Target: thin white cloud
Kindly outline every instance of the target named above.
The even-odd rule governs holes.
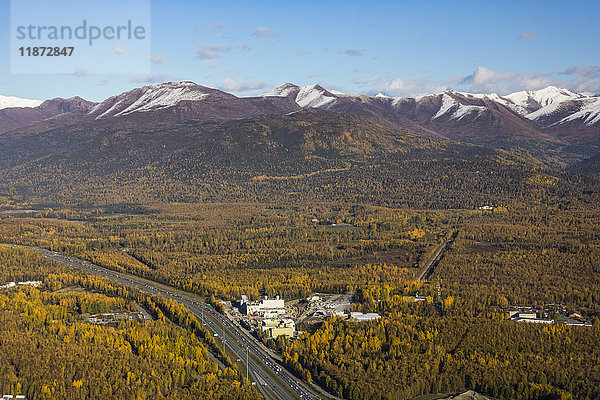
[[[575,66],[561,72],[561,74],[566,75],[573,75],[585,77],[596,78],[600,78],[600,67],[596,66],[591,66],[583,67],[579,66]]]
[[[167,82],[172,81],[176,81],[177,79],[170,75],[143,75],[141,76],[137,76],[130,79],[130,82],[133,83],[154,84]]]
[[[560,75],[566,76],[569,81],[569,88],[574,91],[582,93],[587,92],[596,93],[600,92],[600,66],[574,66],[560,73]]]
[[[343,87],[333,83],[323,82],[319,82],[319,85],[324,88],[330,92],[335,92],[339,94],[341,93],[346,94],[348,93],[347,89]]]
[[[263,82],[239,82],[229,78],[225,78],[219,88],[226,91],[241,92],[262,89],[266,88],[267,84]]]
[[[373,94],[381,92],[394,96],[414,96],[437,93],[450,89],[474,93],[495,93],[502,95],[524,90],[538,90],[552,85],[580,93],[595,93],[600,92],[600,66],[575,66],[558,73],[534,73],[526,74],[515,72],[490,69],[479,65],[472,74],[461,77],[450,77],[444,80],[437,80],[425,77],[421,78],[398,78],[391,80],[376,76],[354,83],[367,89],[368,93]]]
[[[581,93],[586,92],[596,92],[600,90],[600,67],[596,66],[589,66],[585,67],[575,66],[559,73],[538,73],[524,74],[515,72],[501,71],[496,71],[480,66],[471,75],[455,81],[453,86],[465,90],[473,92],[486,93],[494,92],[502,95],[517,91],[526,90],[536,90],[544,88],[551,85]]]
[[[246,44],[235,47],[215,45],[199,46],[197,49],[195,57],[201,59],[207,60],[211,60],[218,59],[223,57],[224,53],[228,53],[234,50],[249,51],[253,50],[253,46]]]
[[[397,78],[389,82],[383,83],[383,90],[378,90],[377,93],[382,91],[392,95],[407,96],[416,96],[441,92],[447,89],[447,86],[443,83],[437,82],[431,79],[425,78],[415,78],[405,79]],[[377,81],[378,78],[371,78],[372,81]]]
[[[150,61],[154,64],[161,64],[165,63],[169,61],[168,58],[162,55],[158,54],[157,54],[150,57],[149,56],[149,61]]]
[[[537,90],[552,85],[562,86],[558,80],[550,74],[540,73],[525,74],[514,72],[493,70],[480,66],[472,74],[461,79],[456,82],[456,86],[461,89],[478,93],[491,93],[506,94],[517,91],[524,90]]]
[[[354,84],[365,88],[365,93],[372,95],[383,93],[390,96],[398,96],[402,97],[411,96],[417,96],[442,92],[448,88],[446,84],[426,77],[420,78],[397,78],[390,80],[380,76],[372,76],[365,79],[354,81]]]
[[[279,36],[277,33],[266,27],[257,27],[252,31],[251,35],[257,37],[263,37],[263,38],[267,37],[271,37],[275,38]]]
[[[113,54],[114,53],[120,55],[125,54],[125,50],[124,46],[120,45],[116,45],[112,47]]]
[[[348,49],[344,51],[343,54],[351,56],[361,56],[363,55],[363,51],[358,49]]]
[[[228,46],[199,46],[196,53],[196,58],[203,59],[216,59],[221,58],[223,53],[228,52],[232,50],[232,48]]]
[[[540,39],[540,35],[535,33],[525,31],[518,36],[519,39],[524,40],[538,40]]]
[[[209,26],[208,29],[220,30],[233,29],[239,28],[243,26],[242,24],[228,24],[224,22],[218,22]]]
[[[359,84],[377,85],[381,85],[385,83],[385,81],[382,77],[376,76],[372,76],[362,81],[356,82]]]
[[[85,77],[90,75],[90,74],[88,70],[89,69],[78,67],[72,72],[68,73],[63,73],[60,75],[66,75],[78,77]]]

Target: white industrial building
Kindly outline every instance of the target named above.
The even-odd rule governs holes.
[[[7,284],[3,285],[0,286],[0,289],[6,289],[10,288],[15,287],[18,285],[25,286],[32,286],[37,287],[42,284],[42,281],[25,281],[23,282],[8,282]]]
[[[511,320],[517,322],[539,323],[546,324],[551,324],[555,321],[548,319],[538,318],[538,314],[536,310],[530,307],[523,307],[515,309],[509,311],[509,315]]]
[[[554,322],[553,320],[537,318],[533,318],[515,317],[517,318],[513,318],[510,320],[517,322],[537,323],[548,324],[553,324]]]
[[[360,312],[351,312],[350,315],[350,319],[354,320],[358,322],[375,320],[381,318],[381,316],[377,313],[364,313],[364,314]]]
[[[284,300],[279,298],[279,295],[274,299],[270,299],[266,296],[261,302],[249,302],[244,294],[240,300],[240,311],[244,314],[258,316],[262,318],[278,318],[286,314]]]

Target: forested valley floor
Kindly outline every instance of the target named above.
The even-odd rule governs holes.
[[[149,205],[133,211],[114,212],[103,209],[51,209],[0,219],[0,243],[38,246],[86,260],[105,267],[144,277],[204,296],[235,300],[244,293],[252,299],[277,295],[290,299],[306,298],[311,292],[354,293],[353,311],[380,312],[380,320],[358,323],[335,317],[308,331],[295,341],[279,340],[271,345],[279,351],[289,368],[304,379],[316,381],[333,394],[347,399],[409,398],[424,394],[456,392],[471,389],[500,399],[594,399],[600,397],[600,231],[600,210],[589,207],[495,205],[493,210],[421,210],[359,205],[324,204],[279,206],[254,203],[237,203]],[[169,320],[178,309],[174,304],[69,269],[24,249],[1,246],[2,281],[42,280],[41,287],[2,290],[0,305],[3,391],[28,393],[28,398],[198,398],[261,397],[232,369],[220,370],[206,352],[215,342],[197,326],[178,327]],[[538,305],[562,304],[594,322],[592,327],[526,324],[509,320],[506,311],[510,305]],[[81,321],[79,314],[132,309],[135,302],[153,311],[154,323],[122,322],[115,326],[92,326]],[[415,281],[416,273],[439,245],[454,232],[459,232],[428,280]],[[74,286],[86,289],[79,292],[59,290]],[[14,341],[6,339],[16,331],[22,333]],[[416,292],[428,301],[413,302]],[[436,298],[439,281],[441,299]]]

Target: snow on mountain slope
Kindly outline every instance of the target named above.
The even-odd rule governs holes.
[[[381,94],[375,96],[351,95],[329,91],[318,85],[297,86],[291,83],[287,83],[259,96],[263,98],[278,97],[289,99],[302,108],[314,108],[345,112],[352,112],[395,121],[404,118],[413,119],[425,118],[438,124],[444,121],[473,121],[464,117],[471,116],[476,119],[487,111],[492,111],[496,116],[500,112],[494,104],[503,106],[522,117],[535,121],[545,127],[576,121],[589,125],[600,124],[596,101],[586,101],[594,98],[552,86],[536,91],[522,91],[503,96],[494,93],[488,94],[476,94],[451,91],[412,98],[400,97],[393,97]],[[112,97],[97,105],[89,113],[90,117],[98,119],[113,116],[123,116],[138,112],[157,110],[173,107],[184,101],[201,102],[193,105],[195,112],[210,110],[209,114],[219,114],[225,107],[232,107],[239,111],[236,115],[246,115],[249,106],[257,106],[252,115],[265,112],[265,105],[273,106],[272,103],[253,102],[252,98],[244,99],[216,90],[197,85],[192,82],[174,82],[140,88]],[[505,116],[514,122],[516,116]],[[289,113],[289,107],[283,107]]]
[[[187,87],[178,87],[170,89],[170,88],[163,87],[147,91],[134,103],[130,106],[116,115],[124,115],[136,111],[144,111],[152,109],[171,107],[182,101],[190,100],[191,101],[196,101],[201,100],[208,96],[208,94],[191,90]]]
[[[326,94],[330,93],[318,85],[312,85],[308,86],[302,87],[296,98],[296,102],[302,107],[320,108],[335,101],[335,96],[329,96]]]
[[[503,105],[522,115],[534,120],[540,116],[553,112],[558,109],[561,103],[568,101],[586,98],[587,96],[552,86],[535,91],[521,91],[502,96],[495,93],[485,94],[463,93],[458,91],[462,96],[491,100]]]
[[[259,96],[266,97],[287,97],[294,93],[296,93],[300,90],[299,86],[289,83],[284,84],[277,87],[271,91],[262,94]]]
[[[585,97],[584,95],[574,93],[566,89],[561,89],[553,86],[549,86],[545,88],[535,91],[523,91],[517,92],[504,96],[504,98],[509,100],[518,108],[529,111],[529,113],[539,110],[541,108],[562,103],[566,101],[577,99]]]
[[[442,103],[438,112],[430,119],[433,120],[437,119],[445,114],[453,107],[458,103],[451,97],[445,93],[442,96]]]
[[[546,106],[538,109],[530,113],[523,114],[525,117],[531,120],[538,120],[542,117],[544,117],[560,111],[563,106],[563,102],[559,102],[557,101]]]
[[[469,105],[463,104],[458,101],[447,93],[442,93],[442,104],[440,108],[436,114],[431,118],[432,121],[441,117],[446,114],[450,111],[454,109],[452,114],[449,119],[455,119],[460,121],[462,118],[469,114],[476,112],[479,114],[487,108],[484,106]]]
[[[0,109],[22,107],[27,108],[36,107],[42,104],[42,101],[36,100],[24,99],[16,97],[4,96],[0,95]]]
[[[600,122],[600,98],[590,98],[582,101],[582,106],[580,110],[560,120],[557,124],[561,124],[563,123],[580,119],[583,119],[585,124],[589,126],[594,125]]]
[[[526,118],[539,122],[546,126],[554,126],[563,124],[572,121],[580,120],[588,126],[594,125],[600,122],[600,99],[571,92],[565,89],[558,89],[554,87],[549,87],[536,92],[530,92],[536,95],[530,97],[537,101],[540,107],[529,113],[525,114]],[[524,92],[520,92],[522,100]],[[514,94],[509,96],[518,97]]]
[[[478,116],[484,111],[486,110],[486,106],[481,106],[469,105],[459,104],[458,108],[454,113],[451,119],[455,119],[460,120],[467,115],[472,113],[477,112]]]
[[[97,114],[95,118],[98,119],[110,116],[119,116],[126,115],[136,112],[141,112],[171,107],[183,101],[199,101],[205,99],[208,95],[207,90],[211,90],[198,85],[192,82],[175,82],[173,83],[166,83],[153,86],[147,86],[124,93],[120,95],[114,96],[95,106],[89,113],[91,115]]]
[[[588,126],[594,125],[600,122],[600,100],[591,96],[575,93],[565,89],[550,86],[536,91],[520,91],[504,96],[500,96],[494,93],[490,94],[482,94],[460,93],[467,97],[492,100],[509,108],[528,119],[538,122],[547,127],[563,124],[572,121],[581,120]]]
[[[336,101],[336,96],[319,85],[310,85],[301,87],[288,83],[286,83],[269,92],[265,93],[259,96],[266,97],[294,97],[295,102],[300,106],[304,108],[321,108],[329,105]]]
[[[557,88],[553,86],[535,91],[521,91],[502,96],[495,93],[485,94],[464,93],[457,92],[464,96],[468,97],[491,100],[507,107],[520,114],[533,120],[538,116],[544,114],[540,110],[548,106],[549,111],[554,110],[563,102],[586,97],[582,95],[574,93],[566,89]],[[529,117],[530,113],[534,116]]]
[[[484,94],[478,94],[462,92],[456,92],[465,97],[469,97],[478,99],[483,100],[490,100],[503,105],[522,115],[526,115],[529,111],[522,106],[514,103],[513,101],[507,98],[500,96],[496,93]]]

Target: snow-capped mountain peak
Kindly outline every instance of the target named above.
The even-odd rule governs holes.
[[[15,97],[8,96],[4,96],[0,95],[0,109],[11,108],[19,108],[17,107],[29,108],[36,107],[42,104],[42,101],[36,100],[26,99]]]
[[[497,115],[504,112],[497,106],[502,106],[545,127],[580,121],[587,125],[600,125],[600,99],[588,96],[552,86],[534,91],[522,91],[503,96],[493,93],[487,94],[467,93],[450,90],[441,93],[411,98],[394,97],[384,94],[373,96],[350,95],[329,91],[317,84],[302,86],[285,83],[259,97],[280,97],[292,100],[300,107],[333,110],[362,109],[367,116],[376,113],[388,113],[393,120],[399,113],[416,112],[424,116],[423,110],[429,110],[426,119],[437,124],[453,121],[459,121],[463,124],[478,120],[488,111]],[[95,105],[89,113],[90,117],[98,119],[114,116],[123,116],[138,112],[145,112],[170,108],[178,105],[182,102],[194,102],[193,107],[213,107],[216,103],[235,107],[231,100],[239,99],[230,94],[198,85],[192,82],[182,81],[142,87],[110,98],[99,104]],[[219,106],[210,112],[217,113],[223,106]],[[260,104],[288,104],[290,103],[266,103]]]
[[[138,88],[112,97],[97,105],[90,111],[89,115],[94,115],[98,119],[109,116],[121,116],[130,114],[134,112],[141,112],[172,107],[183,101],[199,101],[204,99],[209,96],[211,91],[217,92],[215,89],[211,89],[201,86],[189,81],[182,81],[180,82],[172,82]]]
[[[579,110],[571,114],[566,116],[553,125],[556,125],[580,119],[588,126],[594,125],[600,122],[600,98],[594,97],[586,99],[580,102],[582,103]]]
[[[433,121],[445,115],[449,115],[449,119],[455,119],[459,121],[466,116],[473,113],[477,113],[477,117],[486,110],[486,106],[463,104],[450,94],[461,94],[457,92],[450,91],[442,93],[442,103],[438,111],[431,119]]]
[[[290,83],[286,83],[277,87],[271,91],[262,94],[259,96],[266,97],[287,97],[292,94],[300,90],[300,87],[294,84]]]
[[[554,126],[577,120],[582,120],[584,124],[590,126],[600,123],[600,99],[584,94],[575,93],[570,90],[551,86],[535,91],[521,91],[502,96],[493,93],[489,94],[477,94],[456,92],[468,98],[490,100],[503,105],[517,113],[544,126]]]
[[[269,92],[262,94],[261,97],[268,97],[272,96],[279,97],[293,97],[295,102],[300,106],[304,108],[320,108],[331,105],[338,97],[317,84],[309,85],[301,87],[290,83],[286,83]]]
[[[325,106],[335,101],[336,97],[325,89],[318,85],[310,85],[301,88],[296,98],[296,103],[302,107],[320,108]]]
[[[586,97],[582,95],[574,93],[566,89],[558,88],[554,86],[550,86],[536,91],[523,91],[517,92],[504,96],[504,98],[510,100],[517,108],[531,112],[536,111],[541,108],[552,105],[557,105],[563,102]]]

